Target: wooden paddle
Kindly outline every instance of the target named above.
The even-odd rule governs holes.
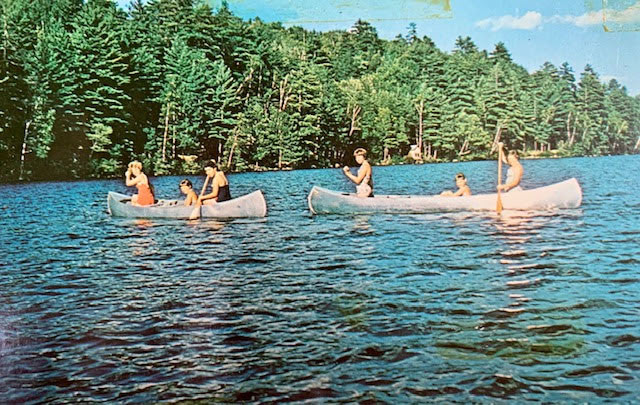
[[[499,141],[498,146],[498,179],[497,200],[496,211],[499,215],[503,209],[503,207],[501,199],[501,191],[499,187],[500,185],[501,187],[502,171],[502,161],[503,147],[503,143]]]
[[[209,179],[208,175],[206,178],[200,194],[199,197],[198,201],[196,201],[195,206],[189,218],[190,220],[194,220],[199,218],[200,216],[200,208],[202,204],[201,205],[200,199],[205,193],[206,188],[208,184]]]

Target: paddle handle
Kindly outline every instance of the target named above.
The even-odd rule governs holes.
[[[200,210],[201,204],[200,199],[205,193],[207,185],[208,185],[209,177],[207,176],[206,178],[200,194],[199,195],[198,201],[196,201],[195,206],[189,218],[190,219],[198,219],[200,216]]]
[[[503,143],[499,141],[498,146],[498,178],[497,185],[498,183],[497,195],[496,212],[500,214],[503,208],[501,198],[501,192],[500,188],[502,181],[502,165]]]

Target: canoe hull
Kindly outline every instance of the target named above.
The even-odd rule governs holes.
[[[307,199],[309,208],[313,214],[360,214],[389,213],[393,214],[406,213],[413,214],[433,212],[466,211],[492,211],[496,209],[497,194],[481,194],[463,197],[388,195],[382,195],[369,198],[358,197],[353,194],[337,192],[314,186],[309,194]],[[503,209],[508,210],[549,210],[563,208],[576,208],[580,206],[582,201],[582,191],[576,179],[572,178],[562,182],[534,189],[501,193]]]
[[[180,205],[183,201],[167,200],[157,204],[146,206],[133,206],[129,203],[131,197],[123,194],[113,192],[109,192],[107,200],[108,210],[112,216],[120,217],[141,218],[158,218],[189,219],[195,207]],[[249,194],[223,202],[212,205],[207,205],[200,207],[200,217],[205,219],[208,218],[231,218],[254,217],[265,217],[267,212],[266,202],[264,196],[259,189]]]

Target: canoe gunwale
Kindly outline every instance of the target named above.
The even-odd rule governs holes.
[[[188,219],[194,208],[193,206],[188,206],[180,205],[181,200],[159,200],[155,204],[144,206],[133,206],[126,203],[131,201],[131,196],[111,191],[109,191],[107,197],[107,212],[114,217],[135,218],[176,219]],[[223,202],[217,203],[213,206],[206,205],[201,207],[201,212],[200,217],[204,219],[223,219],[261,217],[267,216],[267,205],[262,191],[258,189],[247,194]],[[246,214],[242,214],[242,209],[246,210]],[[227,208],[226,215],[224,209]]]
[[[313,186],[307,197],[309,208],[313,215],[326,214],[416,214],[435,212],[474,211],[494,211],[497,193],[476,194],[471,196],[451,197],[445,197],[438,195],[377,195],[372,198],[357,197],[355,193],[346,193]],[[532,211],[541,211],[562,208],[575,208],[580,206],[582,202],[582,191],[578,182],[574,177],[566,180],[533,189],[503,193],[502,197],[505,210]]]

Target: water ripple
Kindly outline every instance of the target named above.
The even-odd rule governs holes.
[[[340,190],[352,187],[333,169],[229,175],[235,195],[261,188],[267,197],[269,217],[259,220],[207,221],[130,220],[107,217],[104,205],[107,190],[126,191],[119,181],[59,182],[0,186],[5,197],[0,215],[0,238],[4,242],[0,265],[0,395],[8,403],[120,402],[125,403],[189,402],[252,403],[417,403],[434,400],[449,403],[576,402],[632,401],[640,395],[640,344],[638,284],[640,218],[638,193],[619,191],[640,189],[638,176],[629,176],[614,184],[604,176],[639,164],[638,156],[525,161],[527,188],[576,176],[584,188],[584,204],[580,209],[550,212],[460,213],[384,216],[310,216],[304,199],[313,184]],[[461,170],[475,175],[470,180],[475,191],[494,189],[494,161],[439,165],[375,167],[379,194],[433,194],[449,187],[451,174]],[[177,176],[153,179],[163,198],[176,197]],[[64,191],[69,198],[42,204],[32,196],[50,196]]]

